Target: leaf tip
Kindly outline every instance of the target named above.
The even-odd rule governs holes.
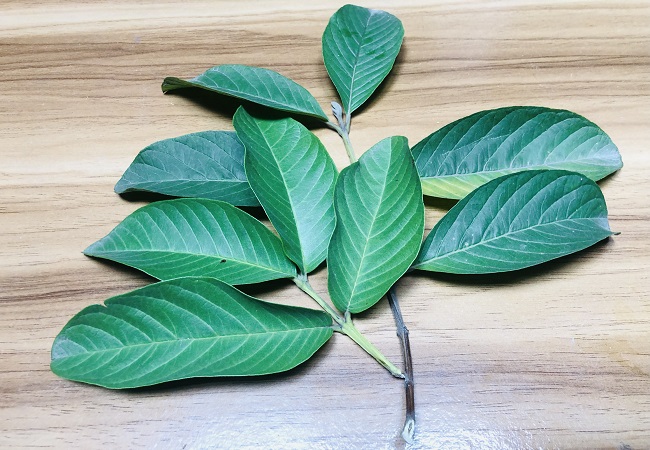
[[[113,189],[116,194],[121,194],[125,193],[128,189],[128,187],[127,183],[124,179],[124,177],[121,177],[115,185]]]
[[[94,257],[98,256],[100,252],[100,250],[99,252],[101,240],[98,241],[90,245],[85,249],[82,252],[85,256]]]
[[[166,93],[172,90],[184,87],[185,81],[180,79],[176,77],[166,77],[163,81],[161,85],[162,93]]]

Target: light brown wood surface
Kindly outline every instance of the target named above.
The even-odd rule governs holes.
[[[322,65],[320,39],[328,18],[343,3],[332,1],[235,1],[47,2],[4,0],[0,5],[0,448],[121,448],[399,448],[404,402],[402,385],[345,337],[337,334],[311,361],[284,375],[252,379],[200,380],[126,392],[111,391],[59,379],[49,371],[50,343],[66,322],[84,307],[152,281],[137,272],[84,257],[81,252],[144,202],[123,200],[111,188],[141,148],[157,140],[206,129],[231,129],[232,106],[185,95],[162,95],[159,85],[165,76],[191,77],[216,64],[237,63],[273,68],[306,86],[325,108],[337,96]],[[507,105],[539,105],[574,110],[600,125],[620,148],[625,165],[620,172],[600,183],[608,203],[612,228],[622,233],[591,249],[535,269],[502,276],[471,278],[427,275],[406,276],[397,287],[410,331],[415,369],[418,428],[414,448],[471,449],[579,448],[650,449],[650,108],[650,2],[359,1],[365,6],[387,9],[402,19],[407,34],[397,65],[374,100],[354,118],[351,137],[358,153],[388,135],[405,134],[413,144],[443,125],[475,111]],[[388,303],[383,301],[357,319],[357,325],[395,362],[402,360]],[[309,299],[286,281],[246,289],[262,298],[309,306]],[[316,131],[342,168],[347,162],[339,136],[325,128]],[[451,203],[427,199],[427,230]],[[326,270],[314,274],[313,285],[323,294],[326,289]]]

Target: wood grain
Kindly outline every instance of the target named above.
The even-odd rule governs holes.
[[[116,392],[60,380],[49,371],[49,348],[64,323],[83,307],[152,281],[139,273],[83,257],[81,250],[102,236],[144,201],[127,201],[112,193],[113,185],[139,150],[155,140],[207,129],[229,129],[233,104],[215,96],[161,95],[160,83],[165,76],[191,77],[213,65],[227,63],[253,64],[276,70],[305,85],[323,105],[336,98],[320,57],[320,37],[329,17],[343,3],[331,1],[197,1],[87,2],[62,0],[51,2],[4,0],[0,8],[0,448],[398,448],[404,401],[402,386],[346,338],[338,335],[310,361],[287,375],[243,380],[198,380],[127,392]],[[412,144],[446,123],[478,110],[509,105],[539,105],[574,110],[600,125],[620,148],[626,167],[601,183],[608,202],[612,228],[623,233],[584,252],[538,268],[494,277],[407,276],[397,287],[409,329],[415,366],[418,425],[415,448],[578,448],[650,448],[650,207],[647,196],[650,189],[650,6],[649,2],[394,1],[360,4],[389,10],[403,19],[406,40],[394,71],[371,102],[354,118],[351,137],[358,152],[389,135],[406,135]],[[389,307],[383,299],[371,312],[360,316],[356,323],[393,361],[401,360]],[[286,282],[248,288],[255,295],[291,304],[310,305],[309,300]],[[342,168],[346,158],[342,144],[331,130],[315,130]],[[450,203],[427,199],[427,229],[444,213]],[[317,291],[326,291],[326,273],[322,270],[312,278]]]

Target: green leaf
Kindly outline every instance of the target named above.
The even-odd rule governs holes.
[[[162,85],[163,92],[190,87],[201,88],[251,102],[282,111],[314,117],[327,122],[328,118],[316,100],[306,89],[290,79],[272,70],[242,65],[220,65],[212,68],[200,75],[190,80],[184,80],[172,77],[165,78]]]
[[[247,181],[244,168],[244,147],[234,132],[222,131],[206,131],[163,140],[152,144],[141,151],[115,186],[115,192],[119,194],[136,191],[145,191],[180,197],[206,198],[225,201],[238,206],[260,206]]]
[[[331,299],[339,310],[356,313],[366,310],[380,300],[387,291],[407,270],[417,255],[422,239],[424,227],[424,208],[420,183],[408,146],[406,138],[398,136],[382,140],[361,156],[360,160],[341,171],[335,190],[336,227],[329,246],[328,261],[328,287]]]
[[[366,101],[389,73],[399,52],[404,34],[404,29],[399,19],[387,12],[346,4],[331,17],[322,38],[322,49],[324,62],[329,75],[339,94],[346,113],[350,114]]]
[[[169,279],[187,276],[210,276],[231,284],[246,284],[281,278],[292,278],[296,276],[296,268],[283,253],[281,241],[257,219],[225,202],[202,199],[179,199],[152,203],[137,210],[130,215],[105,237],[84,250],[86,255],[109,259],[138,269],[158,279]]]
[[[86,308],[70,320],[53,342],[51,368],[57,375],[69,379],[111,388],[132,388],[192,377],[240,376],[270,374],[288,370],[309,359],[332,335],[331,320],[327,314],[321,311],[268,303],[251,297],[224,283],[212,278],[181,278],[154,284],[107,300],[104,305],[94,305]]]
[[[239,136],[246,148],[245,167],[253,189],[273,225],[283,241],[285,253],[297,264],[302,273],[310,273],[326,258],[327,249],[335,224],[333,201],[334,187],[338,173],[335,165],[325,148],[317,137],[298,122],[290,118],[275,120],[256,119],[241,108],[235,114],[233,122]]]
[[[425,195],[447,198],[460,199],[477,187],[495,178],[508,174],[525,170],[546,169],[562,169],[581,173],[596,181],[622,168],[622,161],[617,148],[606,133],[593,123],[573,112],[539,107],[516,106],[483,111],[458,120],[435,132],[414,146],[412,150],[422,182]]]
[[[509,175],[493,180],[478,188],[454,206],[436,225],[426,239],[413,267],[421,270],[463,274],[480,274],[516,270],[542,263],[586,248],[611,235],[607,218],[607,208],[601,191],[595,183],[582,175],[570,172],[553,170],[549,171],[527,171]]]

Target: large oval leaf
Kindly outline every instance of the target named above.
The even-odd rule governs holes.
[[[435,226],[425,241],[413,267],[417,269],[460,274],[475,274],[511,271],[531,266],[581,250],[611,235],[607,218],[607,208],[601,191],[595,183],[581,174],[554,170],[550,171],[529,171],[508,175],[489,182],[475,190],[453,207]]]
[[[173,77],[168,77],[163,81],[162,88],[163,92],[190,87],[201,88],[248,101],[278,110],[314,117],[324,121],[329,120],[316,100],[306,89],[290,79],[272,70],[242,65],[220,65],[212,68],[200,75],[190,80],[184,80]]]
[[[329,75],[339,94],[346,113],[350,114],[366,101],[389,73],[399,52],[404,34],[404,29],[399,19],[387,12],[346,4],[331,17],[322,38],[322,49],[324,62]]]
[[[333,198],[334,187],[338,173],[334,163],[319,139],[302,125],[293,119],[267,120],[254,118],[241,107],[234,116],[233,124],[246,148],[245,166],[252,188],[283,241],[286,254],[295,262],[303,273],[310,273],[325,259],[329,242],[335,225]]]
[[[283,253],[281,241],[258,220],[231,205],[220,201],[201,199],[179,199],[152,203],[137,210],[130,215],[105,237],[93,244],[83,252],[87,255],[112,260],[138,269],[158,279],[169,279],[186,276],[208,276],[217,278],[230,284],[244,284],[282,278],[292,278],[296,276],[296,268]]]
[[[259,204],[247,181],[244,168],[244,147],[237,137],[236,132],[220,131],[205,131],[163,140],[149,145],[138,154],[115,187],[115,192],[120,194],[135,191],[145,191],[180,197],[206,198],[220,200],[239,206],[258,206]]]
[[[154,284],[107,300],[105,306],[95,305],[86,308],[70,320],[55,340],[52,349],[51,370],[58,375],[68,379],[113,388],[132,388],[193,377],[261,375],[286,371],[309,359],[332,335],[331,319],[325,312],[302,308],[272,304],[248,296],[227,284],[211,278],[182,278]]]
[[[406,271],[417,255],[422,239],[424,227],[424,208],[420,183],[405,137],[392,137],[383,140],[362,155],[359,161],[341,171],[335,190],[336,227],[328,251],[328,287],[331,299],[339,310],[357,313],[366,310],[380,300],[387,291]]]
[[[517,106],[479,112],[454,122],[435,132],[414,146],[412,150],[422,182],[424,195],[460,199],[477,187],[495,178],[518,171],[541,169],[562,169],[581,173],[594,180],[598,180],[622,167],[622,161],[617,148],[606,133],[593,123],[581,116],[569,111],[537,107]]]

